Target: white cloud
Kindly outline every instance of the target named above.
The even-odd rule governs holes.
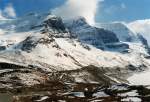
[[[11,18],[15,18],[16,17],[16,13],[12,5],[13,4],[9,4],[4,8],[3,12],[6,17]]]
[[[54,14],[62,17],[66,19],[69,19],[80,16],[85,17],[88,23],[93,24],[95,23],[95,17],[98,6],[98,4],[100,1],[104,1],[102,0],[67,0],[65,4],[60,7],[57,8],[52,11],[53,14],[54,12]]]
[[[137,33],[139,33],[143,35],[148,41],[148,42],[150,46],[150,19],[147,19],[143,20],[139,20],[129,23],[128,25],[131,29]]]
[[[118,5],[112,5],[109,7],[105,9],[104,8],[104,12],[110,15],[114,14],[120,11],[124,11],[127,7],[124,3],[122,3]]]

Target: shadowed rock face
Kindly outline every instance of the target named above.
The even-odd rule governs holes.
[[[49,45],[50,44],[56,41],[51,37],[49,37],[45,35],[46,36],[42,36],[36,39],[36,37],[34,36],[30,36],[28,37],[17,46],[21,47],[21,50],[29,52],[33,49],[39,44]],[[58,46],[56,43],[54,44],[57,46]]]
[[[143,45],[148,46],[148,42],[147,41],[142,35],[138,34],[138,38],[140,39],[143,44]]]
[[[132,42],[137,40],[138,39],[136,35],[124,24],[122,23],[117,22],[115,23],[110,23],[98,24],[98,27],[105,28],[103,29],[109,30],[115,33],[119,40],[125,42]]]
[[[146,39],[140,34],[138,34],[138,37],[147,50],[147,51],[150,55],[150,47]]]
[[[22,43],[22,45],[21,49],[24,51],[28,51],[28,52],[32,50],[32,49],[36,47],[37,43],[33,41],[31,37],[27,37]]]
[[[61,18],[57,17],[54,17],[50,18],[46,20],[45,19],[43,26],[44,24],[45,28],[48,28],[53,29],[51,30],[55,33],[57,30],[60,34],[60,32],[63,33],[67,33],[66,27],[64,25]]]
[[[0,46],[0,51],[6,50],[6,46]]]
[[[112,43],[119,42],[119,40],[115,34],[116,33],[114,33],[110,31],[98,28],[96,28],[97,32],[98,32],[98,36],[100,36],[105,44],[108,43]]]
[[[94,27],[89,25],[84,18],[80,18],[76,20],[74,20],[70,23],[66,23],[66,25],[69,29],[71,32],[72,33],[82,42],[93,45],[94,46],[101,49],[104,49],[105,46],[106,48],[105,44],[110,43],[114,43],[119,42],[119,40],[115,34],[116,33],[114,33],[110,31],[99,28]]]

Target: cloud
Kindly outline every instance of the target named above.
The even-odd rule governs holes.
[[[122,3],[118,5],[112,5],[104,10],[104,12],[110,15],[117,13],[117,12],[125,10],[127,7],[124,3]]]
[[[100,1],[104,1],[102,0],[67,0],[65,4],[59,7],[54,9],[52,12],[54,14],[58,16],[60,16],[64,18],[65,19],[70,19],[81,16],[86,18],[87,22],[90,24],[94,24],[95,22],[95,17],[98,6],[98,4]]]
[[[3,10],[1,8],[0,11],[0,20],[3,20],[12,18],[16,18],[16,13],[14,9],[12,4],[11,3],[7,5]]]
[[[128,25],[131,29],[137,33],[139,33],[143,35],[148,41],[148,42],[150,46],[150,19],[147,19],[143,20],[139,20],[129,23]]]
[[[16,18],[16,13],[14,9],[12,4],[8,4],[4,9],[3,12],[6,17],[11,18]]]

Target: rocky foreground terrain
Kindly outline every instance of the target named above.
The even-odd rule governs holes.
[[[149,102],[150,100],[150,90],[148,87],[150,86],[130,86],[126,84],[117,84],[109,86],[103,85],[96,83],[66,83],[59,81],[50,81],[44,84],[36,85],[35,85],[31,87],[27,87],[17,88],[13,89],[13,93],[4,93],[5,91],[4,89],[0,95],[0,97],[2,102]]]
[[[49,72],[45,72],[41,69],[38,68],[33,70],[33,66],[27,67],[16,65],[15,64],[1,63],[1,68],[6,68],[12,67],[16,70],[0,73],[0,87],[0,97],[1,101],[0,102],[149,102],[150,100],[150,91],[149,86],[135,86],[126,84],[124,83],[129,83],[122,77],[125,77],[129,74],[125,73],[121,73],[118,69],[114,70],[110,70],[112,75],[108,75],[114,77],[118,79],[120,81],[115,81],[107,76],[108,72],[109,69],[100,68],[93,66],[89,66],[76,70],[63,71]],[[79,81],[81,82],[76,82],[77,79],[83,79]],[[90,81],[93,80],[93,82]]]

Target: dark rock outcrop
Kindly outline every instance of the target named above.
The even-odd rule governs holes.
[[[88,24],[84,18],[80,18],[72,21],[69,21],[69,23],[66,23],[66,25],[72,34],[74,34],[81,42],[89,44],[94,46],[100,49],[105,49],[106,46],[104,45],[107,43],[112,43],[119,42],[119,40],[115,34],[116,33],[114,33],[110,31],[99,28],[94,27]]]
[[[114,33],[110,31],[98,28],[96,28],[97,34],[98,32],[97,36],[101,37],[104,43],[104,44],[111,43],[119,42],[119,40],[115,34],[116,33]]]
[[[0,46],[0,51],[6,50],[6,46]]]
[[[52,17],[44,21],[43,27],[44,26],[46,26],[44,27],[50,31],[52,31],[52,33],[67,33],[66,27],[64,25],[61,18],[59,17]]]
[[[147,51],[150,55],[150,48],[147,41],[141,34],[137,34],[138,36],[138,37],[147,50]]]
[[[45,35],[41,36],[43,35],[40,36],[42,37],[36,38],[36,36],[30,36],[25,39],[25,40],[20,43],[19,44],[16,48],[19,48],[23,51],[25,51],[29,53],[31,50],[32,52],[32,48],[33,50],[38,44],[49,45],[53,46],[54,47],[59,48],[59,46],[58,45],[52,37],[49,37]]]
[[[124,43],[113,43],[105,45],[109,48],[117,49],[120,48],[125,49],[129,49],[129,45]]]

